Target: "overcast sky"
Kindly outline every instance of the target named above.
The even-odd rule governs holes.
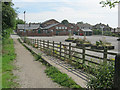
[[[45,20],[54,19],[58,20],[60,22],[65,19],[72,23],[76,23],[82,21],[86,23],[90,23],[90,24],[94,25],[101,22],[101,23],[108,24],[112,27],[114,28],[118,27],[118,6],[117,6],[114,8],[110,9],[109,7],[103,8],[101,7],[103,6],[98,3],[102,0],[18,0],[13,0],[14,6],[14,8],[20,8],[16,11],[19,11],[18,17],[21,19],[25,18],[24,17],[23,12],[26,11],[26,22],[44,22]]]

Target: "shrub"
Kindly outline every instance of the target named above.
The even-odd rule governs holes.
[[[90,80],[87,84],[88,88],[94,89],[99,88],[107,89],[108,88],[113,88],[113,79],[114,75],[113,77],[114,73],[114,63],[112,62],[113,63],[105,64],[102,66],[100,66],[97,72],[96,77],[90,77]]]

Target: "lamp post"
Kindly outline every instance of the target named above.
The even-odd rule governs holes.
[[[103,37],[103,32],[104,26],[100,26],[100,27],[102,31],[102,35]]]
[[[104,26],[100,26],[100,27],[102,31],[102,41],[104,42],[103,32]]]
[[[26,11],[24,11],[24,35],[26,31],[25,30],[25,15]]]

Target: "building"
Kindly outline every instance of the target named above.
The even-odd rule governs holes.
[[[78,34],[78,35],[82,35],[80,36],[84,35],[89,36],[93,35],[92,27],[93,26],[87,23],[81,23],[76,25],[79,27]]]
[[[108,23],[107,25],[100,23],[101,24],[97,24],[92,27],[92,29],[102,30],[101,27],[103,27],[103,31],[110,31],[110,33],[112,29],[113,28],[109,27]]]
[[[21,36],[22,34],[22,36],[26,36],[27,35],[32,36],[36,35],[36,34],[38,31],[40,27],[40,24],[38,22],[37,24],[33,23],[31,23],[27,24],[23,25],[25,24],[18,24],[17,27],[17,34]]]
[[[42,23],[34,23],[24,24],[26,25],[22,24],[18,24],[17,27],[17,31],[18,35],[27,36],[47,36],[60,35],[58,36],[65,35],[69,35],[70,33],[73,34],[73,32],[74,32],[78,29],[75,24],[71,24],[71,23],[68,25],[67,26],[61,23],[60,23],[54,19],[50,19],[52,20],[48,20]]]
[[[111,32],[116,34],[120,33],[120,32],[119,28],[115,28],[111,30]]]

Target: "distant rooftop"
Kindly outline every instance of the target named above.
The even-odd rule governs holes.
[[[88,31],[92,32],[92,30],[90,29],[80,29],[83,31]]]
[[[24,24],[19,24],[17,25],[18,29],[23,29],[27,30],[30,29],[28,30],[34,29],[38,29],[40,26],[40,24],[25,24],[25,28],[24,29]]]

